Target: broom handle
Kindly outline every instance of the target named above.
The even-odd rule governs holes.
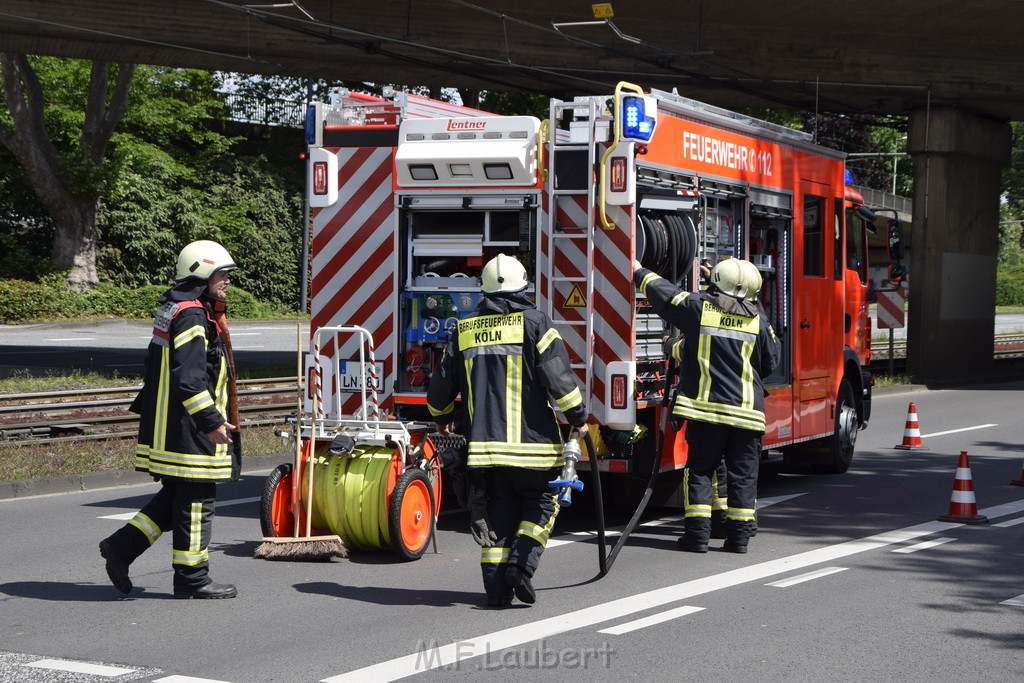
[[[293,537],[298,537],[300,521],[300,498],[301,482],[300,478],[301,464],[301,431],[303,407],[303,392],[304,370],[302,364],[302,346],[301,323],[297,323],[296,327],[297,335],[297,407],[295,429],[295,448],[292,479],[292,499],[293,527]]]
[[[314,379],[315,385],[314,389],[311,422],[311,435],[308,468],[308,478],[306,508],[306,516],[305,537],[311,537],[311,510],[313,487],[314,461],[315,455],[317,431],[317,417],[320,410],[320,403],[322,384],[319,353],[319,338],[314,338]]]
[[[232,346],[226,316],[226,307],[222,301],[214,304],[215,321],[220,335],[224,342],[226,351],[228,365],[230,370],[228,387],[229,403],[229,421],[234,425],[233,432],[240,432],[240,424],[235,365]]]

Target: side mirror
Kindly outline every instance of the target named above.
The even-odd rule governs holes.
[[[897,218],[889,221],[888,232],[888,254],[890,260],[897,263],[904,258],[903,227],[900,220]]]

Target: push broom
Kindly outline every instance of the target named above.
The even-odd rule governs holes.
[[[321,375],[319,363],[319,344],[315,345],[314,355],[315,365],[315,386],[311,419],[310,451],[308,461],[304,535],[300,536],[300,492],[302,483],[300,473],[302,462],[301,433],[301,422],[303,407],[302,388],[301,325],[297,325],[297,345],[298,349],[297,372],[297,408],[295,428],[295,449],[292,473],[292,511],[294,520],[293,537],[264,537],[254,553],[256,559],[303,561],[330,561],[333,557],[345,558],[349,552],[338,535],[311,536],[311,529],[313,481],[317,424],[316,418],[321,409]]]

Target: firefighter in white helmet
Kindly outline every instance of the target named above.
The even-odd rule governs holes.
[[[723,459],[727,470],[726,550],[745,554],[753,528],[758,467],[765,424],[763,378],[778,364],[780,345],[757,299],[762,279],[754,264],[741,259],[725,259],[711,269],[707,291],[699,293],[686,292],[634,261],[634,281],[658,315],[683,332],[679,389],[671,412],[674,420],[686,420],[688,459],[685,480],[685,532],[678,544],[681,549],[701,553],[707,552],[711,533],[712,501],[711,477]]]
[[[562,449],[565,439],[552,406],[562,412],[579,436],[586,432],[587,413],[563,340],[547,315],[537,309],[525,293],[528,283],[526,270],[516,258],[501,253],[486,264],[482,272],[482,300],[474,312],[460,322],[430,381],[427,405],[441,432],[449,433],[455,416],[455,399],[460,393],[463,400],[461,422],[468,441],[467,469],[471,478],[470,503],[472,535],[482,547],[481,566],[488,607],[502,608],[511,604],[513,596],[530,605],[537,599],[531,582],[558,513],[558,503],[548,482],[557,478],[563,463]]]
[[[236,395],[224,310],[230,273],[238,268],[225,248],[213,241],[200,240],[184,246],[177,260],[176,284],[157,300],[160,305],[153,324],[153,333],[146,358],[144,386],[130,408],[140,416],[135,469],[148,472],[162,484],[160,490],[126,525],[99,544],[109,578],[116,588],[126,594],[133,588],[127,568],[165,532],[171,532],[174,598],[232,598],[238,593],[233,585],[214,583],[209,576],[209,550],[217,483],[239,478],[241,449],[236,426],[227,419],[238,411],[231,401]]]

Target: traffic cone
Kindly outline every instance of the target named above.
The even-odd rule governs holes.
[[[1019,478],[1015,480],[1011,480],[1011,485],[1024,486],[1024,465],[1022,465],[1022,469],[1021,474]]]
[[[897,449],[911,449],[924,447],[921,437],[915,403],[911,402],[908,408],[908,413],[905,424],[905,428],[902,443],[894,446]]]
[[[968,524],[982,524],[988,522],[988,518],[978,514],[968,456],[967,451],[961,451],[958,462],[948,514],[937,518],[939,521],[950,522],[956,522]]]

